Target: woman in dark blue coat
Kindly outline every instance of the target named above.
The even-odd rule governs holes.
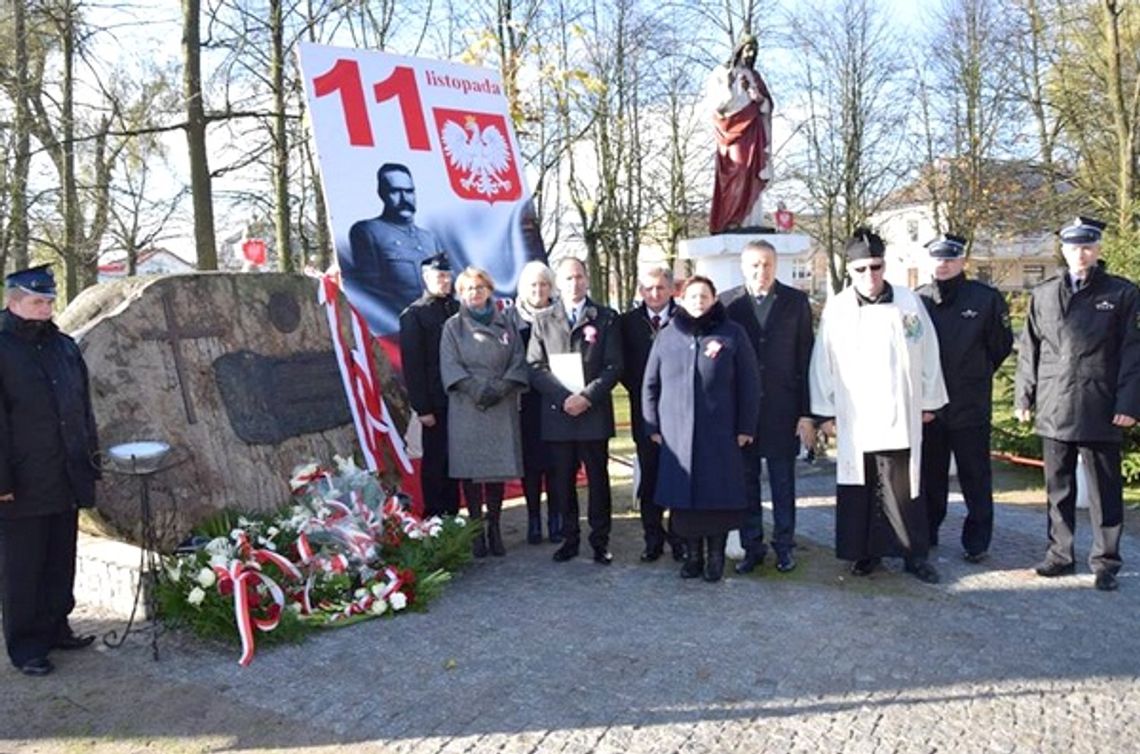
[[[759,378],[755,355],[743,328],[728,319],[722,303],[717,302],[714,283],[701,275],[687,279],[681,290],[681,305],[671,326],[662,330],[650,351],[643,384],[642,411],[650,438],[662,445],[657,484],[656,503],[671,510],[676,533],[687,540],[687,557],[680,574],[684,579],[703,575],[706,581],[718,581],[723,574],[727,533],[742,524],[748,508],[744,479],[744,463],[741,448],[753,442],[759,407]]]

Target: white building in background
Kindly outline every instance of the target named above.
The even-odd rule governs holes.
[[[138,253],[136,264],[136,274],[140,276],[173,274],[195,271],[195,266],[167,249],[155,247]],[[128,271],[128,264],[125,252],[120,252],[104,258],[98,266],[97,281],[101,283],[116,279],[127,277]]]
[[[1013,161],[994,161],[990,169],[1003,190],[992,192],[1002,211],[990,213],[1002,221],[1002,227],[981,226],[977,229],[968,264],[969,275],[1005,291],[1027,290],[1053,274],[1056,268],[1054,229],[1064,224],[1067,214],[1056,215],[1060,210],[1049,210],[1046,199],[1047,179],[1040,168],[1029,163]],[[869,224],[880,233],[887,245],[887,280],[893,283],[914,287],[928,282],[930,277],[929,258],[924,245],[938,235],[934,222],[934,208],[927,189],[920,181],[899,190],[884,203],[884,208],[869,218]],[[1073,192],[1069,183],[1059,182],[1056,192],[1063,200]]]

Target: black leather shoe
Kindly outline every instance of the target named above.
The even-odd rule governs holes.
[[[95,641],[95,636],[91,635],[83,635],[69,634],[53,642],[52,648],[62,650],[76,650],[83,649],[91,645]]]
[[[593,551],[593,559],[595,563],[608,566],[613,562],[613,555],[605,547],[596,547]]]
[[[543,539],[542,532],[542,525],[541,518],[536,515],[528,518],[528,522],[527,543],[533,545],[541,544]]]
[[[54,666],[47,657],[38,657],[27,661],[19,668],[22,673],[29,676],[44,676],[50,673],[54,670]]]
[[[881,558],[871,558],[861,559],[853,562],[850,568],[850,572],[854,575],[859,576],[868,576],[881,565]]]
[[[641,562],[650,563],[655,562],[660,559],[663,553],[663,548],[649,548],[642,552],[639,558]]]
[[[980,564],[988,558],[988,552],[984,551],[976,553],[971,553],[967,552],[963,553],[962,558],[965,562],[973,564]]]
[[[791,552],[777,553],[776,571],[783,573],[787,573],[793,571],[796,567],[796,562]]]
[[[578,544],[564,543],[553,553],[553,560],[556,562],[564,562],[569,560],[578,556],[579,552]]]
[[[926,560],[912,561],[907,560],[904,566],[906,572],[911,574],[924,583],[933,584],[938,583],[940,579],[938,572]]]
[[[1113,591],[1117,590],[1119,585],[1117,577],[1109,571],[1102,570],[1096,572],[1094,585],[1097,590],[1102,591]]]
[[[1064,564],[1059,562],[1046,560],[1035,567],[1035,571],[1037,575],[1042,577],[1051,578],[1075,574],[1075,563]]]
[[[672,545],[672,559],[676,562],[683,562],[686,557],[686,547],[684,543],[679,543]]]
[[[764,559],[764,554],[758,554],[751,552],[747,552],[744,558],[733,567],[736,574],[743,575],[751,573],[758,567],[763,565]]]

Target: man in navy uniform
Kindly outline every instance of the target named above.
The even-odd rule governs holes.
[[[1026,423],[1035,415],[1035,430],[1042,437],[1049,516],[1048,525],[1049,546],[1044,560],[1034,569],[1041,577],[1055,577],[1075,573],[1074,540],[1077,456],[1083,458],[1089,482],[1090,517],[1094,539],[1089,559],[1097,590],[1111,591],[1119,587],[1116,575],[1122,564],[1119,551],[1123,519],[1121,449],[1123,430],[1135,425],[1140,412],[1140,290],[1131,282],[1107,273],[1099,259],[1104,222],[1082,216],[1058,231],[1067,270],[1033,288],[1025,330],[1020,337],[1014,409],[1019,420]]]
[[[965,561],[977,564],[986,557],[993,533],[993,505],[990,442],[992,415],[992,376],[1011,352],[1013,338],[1006,301],[996,289],[979,281],[967,279],[964,272],[966,239],[950,233],[925,244],[933,264],[933,281],[917,290],[938,333],[941,366],[950,402],[935,413],[935,419],[923,425],[921,493],[926,502],[931,546],[938,545],[939,529],[947,513],[949,465],[952,452],[957,464],[958,478],[968,513],[960,536]]]
[[[67,619],[75,604],[73,593],[75,567],[78,509],[93,506],[98,471],[94,462],[98,441],[90,400],[87,369],[78,345],[52,323],[55,282],[49,267],[45,265],[9,274],[6,279],[7,306],[0,318],[0,586],[4,636],[10,661],[26,675],[41,676],[54,670],[48,654],[51,649],[80,649],[91,644],[94,637],[74,635]]]
[[[543,395],[542,438],[549,443],[551,464],[549,496],[564,519],[564,542],[552,557],[561,563],[579,555],[580,533],[578,502],[574,491],[578,467],[584,464],[588,482],[588,517],[594,562],[607,566],[613,561],[608,546],[612,522],[612,497],[607,467],[609,438],[615,434],[611,393],[622,371],[620,332],[616,312],[591,300],[587,295],[588,282],[584,262],[574,257],[565,257],[554,267],[561,300],[535,317],[527,352],[532,387]]]
[[[795,492],[795,462],[801,444],[812,447],[816,431],[810,412],[808,373],[813,344],[811,308],[805,293],[776,281],[777,257],[775,249],[766,240],[747,243],[742,251],[740,261],[745,284],[726,291],[720,296],[729,318],[744,327],[758,360],[762,394],[755,442],[745,447],[746,487],[750,505],[749,517],[740,534],[746,557],[734,567],[738,574],[749,573],[764,561],[767,548],[763,540],[763,512],[761,502],[761,465],[766,458],[772,499],[773,525],[771,543],[776,555],[776,570],[787,572],[794,569]]]
[[[677,306],[673,299],[674,283],[672,272],[667,266],[645,268],[639,273],[638,282],[641,304],[620,315],[623,370],[620,379],[627,390],[631,411],[632,435],[635,442],[639,469],[637,490],[645,547],[640,557],[642,562],[653,562],[659,559],[668,540],[674,560],[684,560],[684,540],[673,534],[663,526],[664,509],[654,503],[661,447],[647,436],[641,408],[641,391],[646,362],[657,333],[669,324]]]
[[[443,387],[440,372],[440,344],[443,325],[460,307],[452,295],[452,270],[446,255],[441,253],[424,260],[421,271],[424,293],[400,314],[400,349],[403,373],[410,403],[422,426],[422,449],[421,480],[425,516],[457,514],[459,509],[458,481],[449,477],[448,468],[447,394]]]

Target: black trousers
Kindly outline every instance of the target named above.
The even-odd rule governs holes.
[[[911,495],[909,475],[909,449],[864,453],[864,485],[837,485],[836,524],[836,554],[838,558],[852,561],[881,556],[899,556],[912,560],[925,560],[929,550],[925,502]]]
[[[46,656],[56,640],[69,633],[68,616],[75,606],[73,591],[75,571],[77,524],[77,511],[0,521],[0,608],[3,612],[3,629],[8,654],[12,663],[18,667],[32,659]]]
[[[425,517],[436,515],[456,515],[459,511],[459,481],[448,476],[448,440],[447,413],[446,409],[435,413],[436,423],[433,427],[422,426],[422,441],[423,455],[421,465],[421,479]]]
[[[664,524],[665,509],[656,504],[655,495],[661,447],[647,438],[635,439],[639,471],[639,480],[637,495],[646,551],[661,551],[667,542],[672,548],[680,547],[684,541],[673,533],[673,522],[671,514],[667,528]]]
[[[575,489],[575,484],[578,468],[584,464],[588,483],[588,498],[587,517],[590,528],[589,541],[593,548],[607,548],[612,522],[612,506],[610,482],[607,468],[608,454],[608,440],[589,441],[550,442],[548,446],[551,456],[548,494],[556,511],[563,513],[565,544],[573,548],[580,543],[579,505]]]
[[[936,419],[923,425],[921,484],[921,497],[926,501],[930,544],[937,544],[940,526],[946,518],[949,487],[949,471],[951,452],[957,462],[959,482],[967,509],[967,515],[961,535],[961,544],[966,553],[973,555],[988,551],[992,538],[994,511],[990,454],[990,426],[951,429],[941,420]]]
[[[1074,562],[1075,507],[1077,498],[1076,469],[1078,453],[1083,460],[1089,485],[1090,519],[1094,540],[1088,563],[1093,571],[1118,572],[1122,565],[1119,549],[1123,526],[1123,511],[1121,469],[1121,446],[1116,443],[1079,443],[1042,438],[1048,506],[1048,534],[1049,542],[1046,561],[1068,565]]]

